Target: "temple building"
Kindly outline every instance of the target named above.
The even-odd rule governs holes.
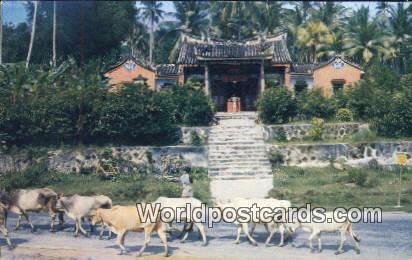
[[[364,73],[359,65],[349,61],[340,56],[335,56],[328,61],[315,64],[292,64],[290,75],[290,81],[289,86],[297,93],[306,89],[320,89],[323,95],[327,96],[331,96],[338,91],[351,84],[359,81]]]
[[[287,46],[286,32],[282,32],[275,36],[267,37],[257,37],[241,41],[237,41],[213,39],[201,39],[191,35],[183,35],[182,44],[176,64],[163,64],[155,66],[150,66],[146,63],[132,57],[126,57],[117,64],[109,69],[105,74],[112,89],[117,89],[124,83],[144,83],[154,90],[161,90],[176,84],[183,84],[194,81],[200,82],[203,86],[205,93],[211,97],[218,111],[227,111],[227,100],[232,97],[240,97],[240,111],[252,111],[256,109],[255,105],[257,97],[264,91],[268,81],[274,81],[277,85],[285,86],[291,90],[297,92],[307,89],[320,89],[325,96],[329,96],[348,85],[361,79],[363,72],[359,66],[339,56],[334,57],[328,61],[316,64],[296,64],[292,62]]]

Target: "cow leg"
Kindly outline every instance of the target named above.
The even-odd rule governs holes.
[[[267,239],[266,238],[265,246],[270,246],[270,242],[273,236],[276,231],[276,228],[274,228],[270,233]]]
[[[14,248],[12,244],[8,235],[8,231],[5,226],[0,226],[0,231],[4,236],[7,242],[9,249],[13,249]]]
[[[202,237],[203,243],[202,245],[205,246],[207,245],[207,240],[204,227],[203,226],[201,223],[194,223],[194,224],[198,229],[198,230],[200,233]]]
[[[316,236],[316,232],[314,231],[312,231],[311,235],[309,237],[309,246],[312,252],[313,252],[313,248],[312,239]]]
[[[79,232],[79,222],[77,218],[75,220],[75,231],[74,236],[77,237]]]
[[[321,252],[322,250],[321,237],[321,233],[318,233],[318,252]]]
[[[64,222],[64,213],[62,212],[58,212],[59,226],[60,224],[61,228],[63,228]]]
[[[257,246],[257,245],[256,241],[253,239],[254,238],[250,236],[249,231],[248,225],[249,224],[245,223],[240,224],[242,225],[243,232],[245,232],[247,238],[249,239],[250,243],[252,243],[252,245]]]
[[[20,224],[22,216],[23,215],[19,214],[16,224],[16,225],[14,229],[14,230],[18,230],[20,228]]]
[[[180,241],[181,243],[185,242],[186,238],[187,239],[189,232],[186,230],[182,231],[182,233],[183,235]]]
[[[335,253],[336,255],[341,254],[343,252],[342,249],[344,243],[346,239],[346,230],[342,231],[341,229],[340,234],[341,239],[340,244],[338,249]]]
[[[256,226],[256,223],[252,222],[251,227],[250,234],[252,237],[255,230]]]
[[[127,231],[123,230],[119,232],[117,238],[117,243],[121,249],[120,254],[121,256],[122,254],[127,252],[127,250],[124,246],[124,238],[126,234],[126,232]]]
[[[34,232],[35,230],[34,226],[29,218],[27,213],[23,212],[22,213],[22,214],[25,218],[29,224],[31,228],[31,232]]]
[[[144,230],[145,236],[144,245],[143,243],[141,250],[140,248],[138,255],[136,256],[141,256],[143,253],[146,247],[150,241],[151,237],[151,234],[155,226],[154,225],[152,226],[146,227]]]
[[[241,232],[242,229],[240,224],[238,224],[237,227],[237,236],[235,242],[235,244],[239,244],[240,240],[240,236]]]
[[[56,219],[56,214],[53,212],[50,213],[49,211],[50,220],[51,224],[50,222],[50,232],[55,232],[54,228],[54,224]]]
[[[167,241],[166,234],[163,229],[161,225],[159,225],[159,227],[157,229],[157,233],[160,239],[164,246],[165,252],[164,251],[164,256],[167,257],[168,255],[168,246]]]
[[[84,236],[88,237],[88,233],[84,230],[81,224],[82,224],[82,222],[80,218],[78,221],[78,225],[79,229]]]
[[[284,238],[285,228],[283,224],[279,224],[280,240],[279,244],[277,245],[280,247],[282,247],[284,244]]]

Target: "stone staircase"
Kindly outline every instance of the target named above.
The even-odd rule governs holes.
[[[272,181],[271,176],[271,166],[267,154],[265,144],[263,140],[263,131],[261,126],[256,124],[257,114],[253,112],[243,112],[239,113],[219,113],[215,116],[219,119],[219,124],[212,127],[208,140],[208,158],[209,166],[208,168],[209,176],[212,180],[211,185],[212,195],[221,199],[229,199],[235,197],[264,197],[271,186]],[[235,181],[240,181],[241,179],[242,183]]]

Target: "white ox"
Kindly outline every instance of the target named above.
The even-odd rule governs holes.
[[[112,208],[112,202],[110,198],[106,196],[102,195],[90,196],[81,196],[77,194],[69,197],[59,196],[56,205],[56,209],[63,211],[71,218],[75,221],[75,236],[78,236],[79,230],[81,231],[83,235],[87,236],[87,232],[83,229],[81,225],[82,219],[91,217],[92,211],[101,208]]]

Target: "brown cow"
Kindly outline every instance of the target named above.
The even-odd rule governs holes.
[[[120,254],[127,251],[124,246],[124,242],[125,236],[128,231],[139,232],[143,232],[144,230],[145,238],[144,243],[137,256],[141,256],[150,241],[152,231],[156,231],[163,244],[165,249],[164,255],[167,256],[168,254],[168,248],[166,235],[164,231],[163,223],[158,218],[154,223],[150,222],[142,222],[135,206],[115,206],[110,209],[98,209],[93,212],[91,219],[93,225],[98,224],[103,224],[115,233],[117,234],[117,244],[120,246],[121,250]]]

